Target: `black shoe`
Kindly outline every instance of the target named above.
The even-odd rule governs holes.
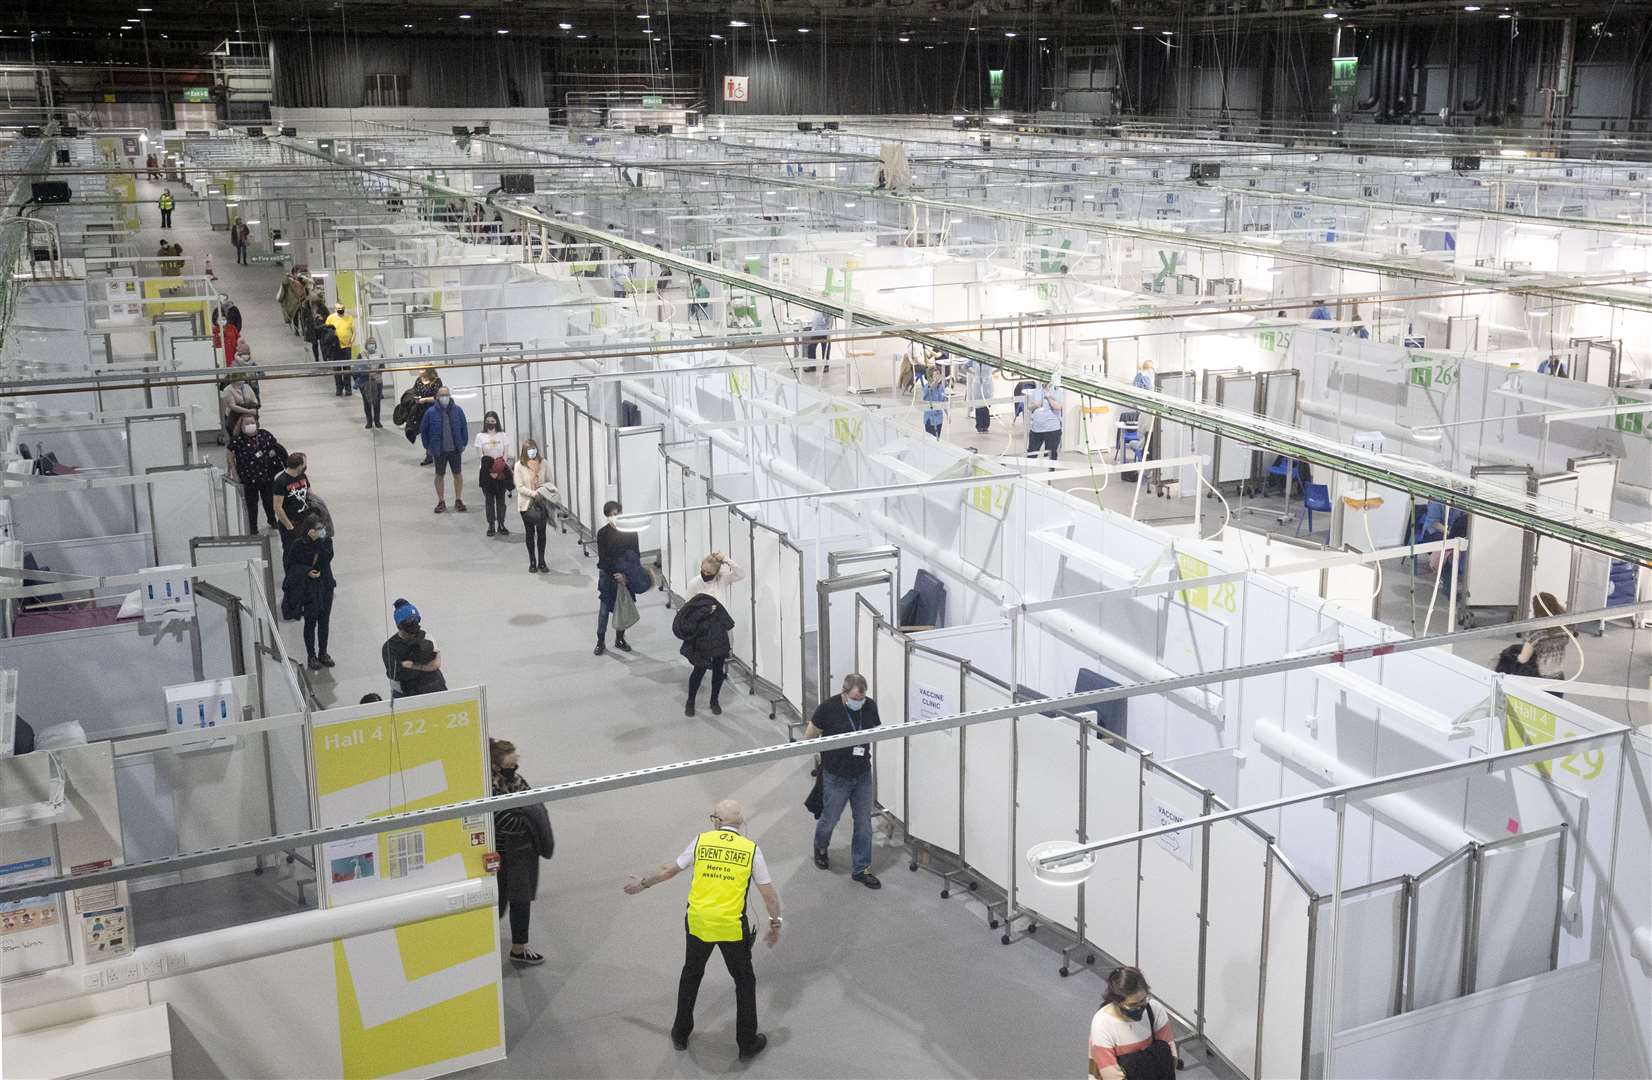
[[[374,425],[370,422],[369,422],[364,425],[364,429],[371,430]]]
[[[335,389],[335,397],[343,396],[343,391],[341,390]]]
[[[508,954],[512,962],[520,966],[532,966],[544,963],[544,956],[531,949],[524,948],[521,953],[512,951]]]
[[[323,653],[316,658],[323,667],[330,668],[336,666],[336,662],[331,658],[329,654]]]
[[[499,535],[506,536],[511,535],[509,530],[505,525],[501,524],[496,528]]]
[[[873,874],[869,870],[858,873],[852,875],[852,879],[870,889],[876,890],[881,888],[881,881]]]
[[[672,1031],[671,1036],[672,1045],[676,1051],[683,1051],[687,1049],[688,1039],[688,1035],[680,1035]]]
[[[767,1034],[759,1033],[751,1047],[740,1051],[739,1056],[740,1061],[748,1061],[760,1054],[766,1047],[768,1043]]]
[[[632,648],[622,633],[616,633],[615,647],[621,651],[626,652],[631,652]]]
[[[722,715],[722,710],[718,702],[714,698],[709,705],[711,713],[718,716]]]
[[[433,464],[433,459],[428,453],[419,464],[422,466],[429,466]]]
[[[322,670],[322,665],[316,657],[312,656],[307,659],[307,667],[310,672],[317,672]]]
[[[489,537],[494,537],[496,534],[496,530],[494,526],[490,525],[487,530],[486,535]]]
[[[606,647],[604,641],[599,638],[593,651],[593,655],[598,656],[604,655],[606,651]]]
[[[829,856],[827,850],[816,848],[813,854],[814,863],[819,869],[826,870],[830,868]]]
[[[538,563],[537,572],[542,573],[548,573],[549,571],[548,566],[542,561]]]
[[[382,429],[384,425],[379,421],[374,421],[373,427]]]
[[[689,700],[686,704],[684,714],[687,717],[694,717],[696,714],[695,704],[693,700]]]
[[[460,512],[466,512],[467,508],[461,499],[456,498],[454,506],[455,511]]]

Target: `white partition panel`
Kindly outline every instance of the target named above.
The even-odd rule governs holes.
[[[1315,905],[1316,939],[1311,1025],[1315,1058],[1322,1052],[1327,1010],[1335,993],[1335,1031],[1344,1031],[1396,1015],[1403,968],[1401,957],[1405,937],[1404,880],[1394,879],[1343,892],[1337,939],[1337,986],[1331,985],[1333,903],[1331,896],[1322,896]]]
[[[595,488],[594,456],[595,424],[588,413],[575,410],[571,429],[575,448],[573,459],[572,488],[575,500],[575,518],[589,531],[598,509],[593,503]]]
[[[1415,880],[1410,915],[1411,926],[1408,945],[1407,1009],[1424,1008],[1462,994],[1472,868],[1471,848],[1465,847],[1460,853],[1437,864]]]
[[[612,438],[611,427],[594,418],[588,418],[587,422],[591,430],[590,502],[586,514],[586,527],[593,535],[604,523],[601,507],[614,496],[615,487],[611,475]]]
[[[964,730],[963,841],[970,865],[984,878],[1006,891],[1010,885],[1016,852],[1011,826],[1014,809],[1013,765],[1014,755],[1014,721],[1006,719],[974,725]],[[963,711],[1002,707],[1011,703],[1010,690],[978,672],[965,669]]]
[[[916,735],[908,739],[908,806],[907,829],[909,837],[951,853],[960,853],[960,787],[961,741],[958,728]],[[908,654],[908,716],[915,721],[956,714],[961,711],[961,666],[956,660],[914,647]]]
[[[1086,937],[1115,961],[1133,966],[1137,961],[1137,890],[1132,886],[1138,877],[1138,845],[1130,843],[1098,852],[1096,865],[1083,889]],[[1091,738],[1087,745],[1086,770],[1086,841],[1099,841],[1141,829],[1141,759],[1138,754],[1106,740]]]
[[[727,517],[727,531],[726,546],[722,549],[748,572],[729,587],[736,623],[731,639],[734,658],[754,669],[755,618],[753,611],[752,536],[753,525],[749,519],[730,508],[725,512]]]
[[[869,676],[873,696],[879,701],[880,717],[884,727],[906,722],[908,697],[905,641],[899,633],[889,626],[880,626],[877,631],[872,671]],[[873,745],[878,803],[904,823],[908,815],[906,788],[908,739],[879,741]]]
[[[1199,948],[1198,922],[1201,896],[1202,846],[1198,828],[1161,835],[1141,845],[1139,966],[1150,973],[1155,993],[1183,1015],[1191,1018],[1197,1005]],[[1141,776],[1143,826],[1152,828],[1202,816],[1203,796],[1150,767]]]
[[[658,427],[616,429],[614,433],[616,452],[614,466],[615,496],[631,514],[651,513],[664,507],[659,448],[663,431]],[[639,544],[643,551],[657,550],[662,544],[663,521],[652,517],[639,533]]]
[[[779,552],[778,588],[781,618],[779,638],[782,670],[781,687],[786,701],[801,715],[807,716],[804,700],[805,673],[804,668],[804,630],[803,565],[801,551],[783,540]]]
[[[876,649],[878,612],[866,603],[857,603],[855,607],[855,625],[853,663],[854,669],[868,679],[868,696],[875,696],[872,672]]]
[[[148,472],[154,479],[147,492],[150,517],[153,523],[156,565],[177,565],[191,563],[191,540],[216,536],[216,516],[213,505],[212,470],[205,465],[152,469]]]
[[[1262,1007],[1263,1021],[1260,1076],[1267,1078],[1302,1076],[1303,1065],[1304,1029],[1311,944],[1311,895],[1274,854],[1270,864],[1268,943]]]
[[[1015,849],[1022,852],[1043,841],[1077,842],[1079,835],[1080,724],[1067,718],[1033,714],[1015,720]],[[1013,901],[1016,907],[1034,910],[1051,922],[1075,933],[1078,926],[1078,890],[1041,881],[1029,872],[1016,874]]]
[[[1537,540],[1537,558],[1532,577],[1532,593],[1549,592],[1564,604],[1571,602],[1573,567],[1573,547],[1558,539],[1543,537]],[[1574,473],[1564,473],[1540,478],[1538,487],[1539,497],[1561,503],[1569,510],[1575,510],[1578,501],[1579,479]],[[1610,513],[1610,504],[1604,512]]]
[[[155,468],[186,464],[186,442],[182,414],[171,415],[130,417],[125,420],[130,471],[132,475],[141,475]]]
[[[1485,847],[1480,853],[1479,883],[1476,892],[1476,945],[1472,987],[1477,992],[1551,970],[1560,892],[1564,833],[1558,830],[1502,845]]]
[[[754,656],[758,676],[776,687],[781,687],[783,676],[782,601],[781,546],[779,533],[764,526],[752,525],[753,561],[750,573],[755,602],[754,611]],[[673,515],[671,523],[673,552],[681,548],[682,515]],[[674,562],[681,563],[681,556],[674,556]]]
[[[1236,820],[1213,823],[1209,833],[1209,887],[1206,942],[1205,1032],[1220,1053],[1248,1076],[1253,1076],[1257,1042],[1265,892],[1268,858],[1267,843],[1260,835]]]

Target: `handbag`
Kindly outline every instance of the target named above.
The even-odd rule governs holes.
[[[527,509],[522,511],[523,516],[530,524],[539,525],[546,523],[549,519],[549,513],[547,505],[542,497],[535,495],[530,498]]]
[[[630,590],[622,587],[618,591],[615,603],[613,616],[617,628],[622,631],[630,628],[640,621],[640,614]]]

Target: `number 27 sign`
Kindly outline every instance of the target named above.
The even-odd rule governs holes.
[[[729,75],[724,77],[723,86],[724,102],[746,102],[748,98],[748,76]]]

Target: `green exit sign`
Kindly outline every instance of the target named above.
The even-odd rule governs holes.
[[[655,109],[660,108],[663,104],[663,97],[658,95],[645,95],[642,99],[642,107],[649,109]]]
[[[184,92],[184,100],[188,102],[203,103],[211,100],[209,88],[186,88]]]

